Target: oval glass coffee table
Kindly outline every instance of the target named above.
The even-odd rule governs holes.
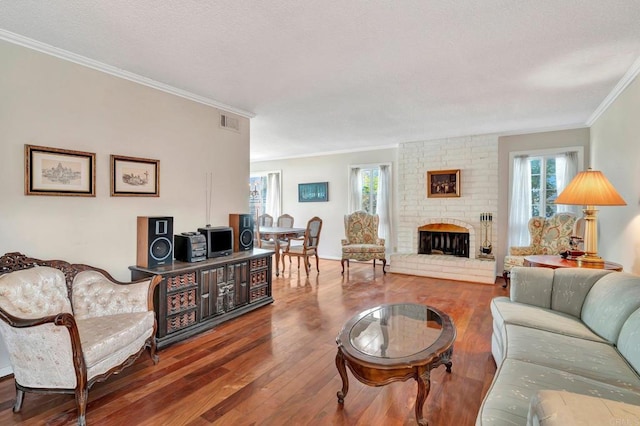
[[[418,424],[423,425],[427,424],[422,415],[423,406],[430,389],[430,373],[432,369],[444,364],[447,372],[451,373],[453,345],[456,337],[455,325],[449,316],[435,308],[419,304],[404,303],[381,305],[367,310],[351,318],[344,326],[336,339],[337,346],[336,365],[342,379],[342,389],[337,392],[338,402],[343,404],[348,391],[347,367],[358,380],[370,386],[381,386],[397,381],[405,381],[414,377],[418,385],[415,413]]]

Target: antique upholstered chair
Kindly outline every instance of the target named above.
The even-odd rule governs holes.
[[[576,223],[576,218],[574,214],[568,213],[558,213],[549,218],[540,217],[536,216],[531,218],[528,223],[528,228],[530,235],[530,245],[526,246],[515,246],[509,247],[508,255],[504,259],[503,277],[505,281],[504,288],[508,284],[511,270],[514,266],[523,266],[525,256],[534,255],[558,255],[570,249],[571,236],[574,236],[574,226]]]
[[[346,239],[342,239],[342,258],[341,262],[342,270],[342,274],[344,274],[344,264],[346,260],[348,269],[350,259],[361,261],[366,261],[373,260],[374,269],[376,260],[381,260],[383,265],[383,273],[386,273],[386,269],[385,240],[378,237],[378,231],[379,219],[378,215],[371,215],[364,211],[357,211],[344,217],[345,235]]]
[[[0,332],[8,350],[15,380],[16,400],[12,411],[20,412],[25,392],[75,394],[79,425],[85,425],[88,391],[96,382],[103,381],[132,364],[147,348],[154,363],[158,362],[155,337],[157,325],[153,308],[153,292],[162,276],[133,283],[116,282],[106,271],[85,265],[72,264],[62,261],[45,261],[29,258],[19,253],[8,253],[0,258]]]
[[[285,257],[288,256],[291,264],[291,257],[298,257],[298,270],[300,267],[300,258],[302,258],[304,262],[306,274],[308,277],[310,266],[309,259],[311,256],[315,256],[316,262],[316,268],[319,274],[319,260],[317,250],[323,221],[318,217],[313,217],[308,221],[304,236],[299,238],[290,238],[290,244],[283,248],[282,257],[283,273],[285,269]],[[293,241],[302,241],[302,244],[294,245]]]

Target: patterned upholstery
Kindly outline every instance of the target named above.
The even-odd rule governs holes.
[[[383,272],[386,273],[385,268],[386,263],[385,246],[385,240],[378,237],[379,216],[375,215],[371,215],[364,211],[358,211],[344,217],[345,234],[346,238],[341,240],[342,246],[342,273],[344,273],[344,263],[346,260],[348,268],[350,259],[361,261],[373,260],[375,265],[375,259],[382,260],[383,264]]]
[[[514,246],[509,248],[509,254],[505,257],[504,264],[504,271],[508,272],[515,266],[524,266],[524,257],[530,255],[556,255],[570,249],[570,238],[573,234],[574,226],[576,219],[575,215],[568,213],[558,213],[550,218],[534,217],[529,220],[528,226],[531,242],[529,246]]]
[[[154,363],[157,362],[155,342],[156,324],[152,301],[154,289],[160,277],[132,284],[118,283],[105,272],[85,265],[73,265],[60,261],[43,261],[28,259],[23,268],[15,267],[13,253],[0,257],[0,266],[12,265],[0,271],[0,290],[0,333],[8,350],[16,385],[17,396],[13,412],[20,411],[25,391],[34,390],[75,394],[78,411],[78,425],[84,425],[88,390],[95,382],[104,380],[129,365],[148,347]]]

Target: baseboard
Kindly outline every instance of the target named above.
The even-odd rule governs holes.
[[[1,368],[0,369],[0,378],[3,378],[13,374],[13,371],[11,367],[9,366]]]

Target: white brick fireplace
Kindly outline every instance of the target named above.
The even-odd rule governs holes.
[[[494,135],[483,135],[400,144],[398,159],[399,180],[398,193],[399,198],[398,245],[396,254],[391,255],[390,272],[495,284],[496,272],[496,261],[479,259],[482,231],[480,215],[487,212],[493,214],[492,237],[491,243],[495,250],[497,243],[496,227],[498,190],[498,137]],[[418,228],[431,224],[448,224],[467,229],[469,233],[469,257],[418,254]],[[426,171],[447,170],[460,169],[460,197],[440,198],[427,198]]]

